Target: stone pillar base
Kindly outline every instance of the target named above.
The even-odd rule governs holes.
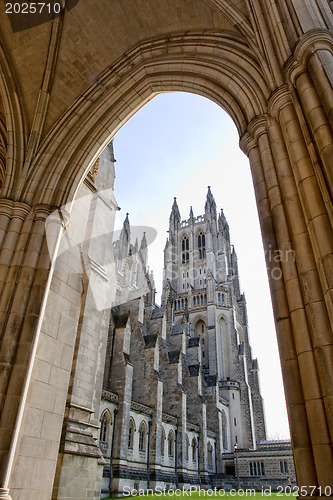
[[[0,500],[12,500],[12,498],[9,494],[9,489],[5,488],[0,488]]]

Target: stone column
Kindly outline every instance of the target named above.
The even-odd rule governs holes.
[[[276,329],[287,403],[288,414],[291,431],[297,477],[300,484],[306,485],[316,481],[315,468],[312,451],[301,377],[295,347],[294,337],[287,297],[283,279],[280,262],[275,262],[269,257],[279,249],[276,239],[276,232],[269,198],[267,185],[262,162],[261,153],[256,141],[248,133],[241,138],[241,147],[249,156],[263,240],[274,314],[276,323]]]
[[[23,491],[30,497],[49,498],[52,487],[53,477],[57,456],[65,398],[62,403],[59,393],[64,382],[68,384],[71,360],[67,358],[63,360],[63,371],[56,373],[55,363],[47,359],[47,341],[45,335],[45,327],[48,308],[47,303],[50,293],[55,260],[63,229],[63,219],[56,211],[53,218],[48,220],[48,241],[45,236],[46,219],[50,213],[50,208],[42,204],[31,208],[24,204],[8,202],[4,202],[5,209],[2,214],[3,228],[7,233],[3,240],[2,262],[5,279],[0,309],[1,313],[1,336],[2,344],[0,364],[3,375],[1,381],[2,410],[0,435],[1,451],[1,498],[9,498],[8,489],[15,490],[17,496]],[[56,324],[47,329],[47,339],[51,337]],[[12,204],[12,219],[8,224],[8,211]],[[51,356],[56,357],[58,352],[56,347]],[[63,345],[59,342],[57,346],[61,352]],[[59,396],[56,404],[55,394]]]
[[[285,89],[283,87],[272,96],[270,107],[278,111],[281,127],[268,117],[270,136],[266,133],[267,126],[258,119],[251,126],[258,144],[263,167],[263,178],[266,184],[278,247],[286,255],[289,250],[295,250],[295,261],[282,259],[281,267],[291,323],[289,347],[285,343],[285,332],[278,333],[279,344],[286,391],[293,443],[296,470],[299,484],[311,486],[311,481],[316,480],[316,484],[323,487],[332,484],[333,460],[331,446],[330,425],[330,388],[325,380],[332,380],[331,366],[327,361],[330,355],[331,333],[320,280],[319,258],[330,257],[329,230],[320,243],[316,240],[327,223],[327,215],[313,169],[296,114]],[[291,395],[288,390],[291,382],[296,389],[291,373],[286,373],[286,366],[292,362],[295,371],[299,371],[299,409],[302,405],[303,419],[292,418],[293,407]],[[297,431],[298,423],[307,420],[309,434],[306,438],[303,422],[301,431]],[[310,232],[310,242],[307,238],[306,224],[316,226]],[[308,460],[304,460],[304,444],[307,450]],[[301,432],[303,436],[303,446],[298,441]],[[274,148],[271,153],[269,136]]]
[[[312,315],[310,315],[310,329],[307,321],[303,323],[302,340],[299,339],[299,325],[296,326],[294,336],[298,364],[302,378],[302,383],[306,409],[309,421],[310,435],[316,464],[322,458],[324,444],[328,445],[326,452],[326,462],[329,469],[333,467],[332,455],[329,451],[330,435],[327,421],[324,417],[319,428],[314,426],[314,422],[310,423],[316,411],[317,417],[320,413],[324,416],[323,395],[320,383],[320,370],[316,365],[315,353],[313,349],[317,345],[313,343],[311,337],[311,325],[313,330],[317,326],[311,322]],[[321,297],[319,280],[317,274],[312,267],[310,277],[302,273],[301,279],[298,280],[296,264],[302,260],[295,251],[295,262],[291,259],[283,258],[282,267],[290,312],[297,310],[304,310],[305,306],[309,309],[315,307],[317,300]],[[272,212],[274,217],[279,249],[283,249],[283,255],[287,256],[290,249],[291,240],[289,234],[285,213],[280,194],[281,189],[278,183],[273,162],[271,161],[271,170],[270,175],[266,175],[267,183],[270,195],[275,190]],[[321,473],[321,477],[318,476],[319,485],[329,485],[329,475]],[[310,278],[313,284],[312,293],[303,294]],[[267,147],[269,147],[267,133],[261,135],[261,141],[265,141]],[[270,162],[265,161],[265,170]],[[309,374],[311,378],[311,384],[308,378]]]
[[[331,197],[333,193],[333,173],[331,161],[333,154],[333,138],[332,129],[313,82],[307,70],[298,69],[298,75],[292,75],[292,77],[303,113],[303,117],[299,111],[299,118],[304,120],[303,129],[303,134],[306,134],[305,127],[307,127],[313,138],[315,149],[311,151],[314,168],[319,183],[323,198],[328,206]],[[319,158],[323,167],[323,172],[321,169]],[[297,72],[296,68],[293,73]]]
[[[333,38],[332,33],[326,30],[316,29],[304,34],[300,39],[295,50],[295,58],[297,61],[296,68],[294,61],[290,61],[291,65],[295,67],[296,71],[294,77],[300,72],[307,70],[311,78],[316,89],[320,104],[324,109],[331,126],[333,128],[333,62],[333,57],[332,53],[333,45]],[[295,79],[291,77],[291,81],[295,84]]]

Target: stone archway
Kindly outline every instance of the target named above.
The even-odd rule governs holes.
[[[20,105],[13,77],[2,53],[2,95],[5,102],[9,148],[1,204],[3,254],[1,262],[3,272],[1,308],[2,318],[1,441],[2,445],[1,494],[6,498],[8,488],[12,486],[14,494],[20,489],[22,462],[28,472],[30,495],[41,491],[48,499],[54,476],[62,423],[67,390],[60,385],[70,378],[76,329],[75,320],[68,327],[71,339],[56,346],[65,358],[62,376],[53,384],[43,385],[34,363],[34,357],[38,351],[47,371],[53,369],[54,363],[42,349],[52,319],[47,304],[52,275],[45,238],[45,220],[51,211],[74,199],[80,183],[103,148],[126,120],[158,92],[178,90],[193,92],[209,98],[224,108],[234,120],[240,136],[240,144],[250,161],[264,246],[285,256],[279,263],[267,261],[287,402],[298,483],[303,486],[332,486],[333,468],[332,445],[333,414],[332,407],[332,327],[333,317],[331,271],[332,265],[332,174],[330,162],[332,155],[332,88],[329,78],[332,61],[332,14],[324,4],[315,12],[298,11],[285,2],[280,9],[268,11],[259,2],[251,7],[250,21],[231,2],[210,0],[206,3],[224,15],[239,31],[231,33],[211,30],[182,32],[145,39],[134,46],[100,73],[97,79],[66,108],[63,114],[49,129],[31,155],[25,158],[27,169],[22,168],[23,136],[29,125]],[[45,440],[38,430],[31,437],[30,422],[45,422],[46,415],[50,419],[47,429],[52,429],[52,449],[45,450]],[[81,292],[79,287],[72,291],[71,302],[66,297],[68,282],[58,296],[76,307],[80,304]],[[36,392],[45,390],[45,402],[59,396],[50,407],[40,407]],[[29,438],[44,446],[34,457],[29,456]],[[63,230],[57,219],[54,246],[55,252]],[[61,38],[61,30],[57,21],[53,27],[52,36]],[[39,485],[40,469],[46,462],[43,486]],[[38,135],[38,125],[30,139],[30,146]],[[67,213],[61,213],[62,226],[67,224]],[[295,251],[295,260],[286,258],[291,251]],[[277,266],[280,272],[274,275]]]

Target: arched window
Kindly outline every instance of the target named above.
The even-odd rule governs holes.
[[[172,430],[170,430],[168,436],[168,455],[169,457],[173,457],[174,455],[174,434]]]
[[[129,423],[128,440],[128,447],[129,449],[133,449],[134,436],[135,428],[135,423],[133,418],[131,416]]]
[[[161,436],[161,455],[164,456],[165,445],[165,441],[166,437],[164,427],[162,427]]]
[[[139,451],[143,451],[143,453],[146,449],[146,442],[147,430],[147,426],[145,422],[143,421],[142,421],[139,428]]]
[[[106,443],[108,442],[109,434],[109,430],[111,422],[111,415],[108,409],[107,409],[103,411],[103,412],[100,419],[100,435],[99,440]]]
[[[227,430],[227,421],[225,412],[222,409],[222,435],[223,445],[223,449],[226,450],[228,449]]]
[[[208,442],[207,449],[208,467],[211,468],[212,468],[213,464],[213,448],[211,442]]]
[[[193,438],[192,443],[192,459],[194,463],[197,459],[197,443],[195,438]]]
[[[203,259],[206,257],[205,240],[205,236],[201,231],[198,236],[198,247],[199,259]]]
[[[187,433],[186,436],[186,459],[188,462],[189,458],[189,453],[190,443]]]
[[[187,236],[185,236],[182,241],[182,263],[184,264],[189,262],[189,240]]]

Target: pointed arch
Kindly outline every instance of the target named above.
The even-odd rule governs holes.
[[[126,121],[143,105],[160,92],[175,91],[191,92],[208,98],[219,105],[231,116],[241,137],[245,132],[248,124],[255,116],[265,113],[267,100],[270,92],[257,59],[256,53],[247,47],[242,38],[226,33],[189,32],[167,37],[155,38],[138,44],[117,62],[99,75],[99,85],[94,84],[71,106],[46,137],[33,163],[40,167],[32,170],[24,194],[27,201],[43,203],[59,206],[72,201],[82,180],[106,145]],[[122,78],[115,82],[115,75],[122,73]],[[119,93],[120,86],[127,89],[126,93]],[[163,60],[159,59],[162,50],[165,54]]]
[[[129,449],[133,449],[134,439],[134,434],[136,430],[135,422],[133,418],[134,417],[130,417],[129,423],[128,438],[128,447]]]
[[[21,94],[15,84],[16,80],[12,71],[11,62],[5,52],[2,44],[0,44],[0,118],[1,122],[0,131],[0,172],[1,176],[0,181],[0,189],[1,197],[17,198],[20,188],[18,185],[15,193],[15,180],[17,184],[23,180],[22,169],[25,151],[25,119],[22,105],[20,101]]]
[[[99,441],[102,442],[107,443],[109,439],[109,432],[110,426],[112,422],[111,414],[109,410],[110,409],[105,409],[102,413],[100,419],[100,430]]]
[[[225,379],[229,376],[230,377],[231,370],[230,359],[231,346],[230,339],[230,327],[228,319],[226,315],[222,313],[218,317],[217,323],[218,325],[218,347],[220,354],[218,361],[219,371],[221,379]]]
[[[183,236],[182,235],[180,239],[181,243],[181,252],[182,264],[188,264],[189,260],[189,237],[187,233],[184,233]]]
[[[206,319],[201,319],[201,318],[194,322],[194,326],[195,336],[200,338],[201,354],[201,359],[202,367],[205,371],[209,369],[209,355],[208,336],[208,332]]]
[[[168,455],[169,457],[173,457],[174,456],[175,448],[175,435],[173,431],[174,430],[170,430],[168,434]]]
[[[190,460],[189,459],[190,440],[189,439],[188,434],[186,434],[185,447],[186,447],[185,450],[186,461]]]
[[[228,437],[227,418],[224,410],[222,410],[221,418],[222,424],[222,434],[223,448],[224,450],[228,450]]]
[[[161,455],[164,456],[165,452],[165,444],[166,436],[164,427],[162,425],[161,436]]]
[[[192,451],[192,461],[195,462],[197,461],[197,441],[195,437],[193,437],[191,445]]]
[[[207,456],[208,468],[213,468],[213,447],[210,441],[208,441],[207,448]]]
[[[143,421],[140,423],[139,430],[139,451],[144,452],[146,451],[147,443],[147,425],[145,421]]]

